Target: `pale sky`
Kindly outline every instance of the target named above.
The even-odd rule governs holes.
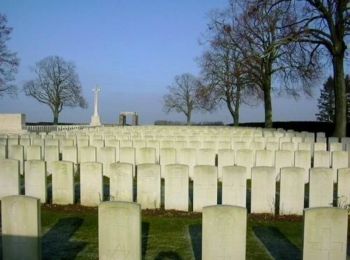
[[[0,12],[8,17],[8,26],[14,27],[8,46],[11,51],[17,51],[20,62],[19,72],[16,76],[16,82],[20,90],[25,81],[34,78],[30,68],[38,61],[50,55],[57,55],[75,63],[83,89],[84,95],[89,104],[88,109],[73,108],[64,108],[60,116],[59,122],[89,123],[93,110],[93,96],[92,89],[98,84],[102,90],[100,94],[100,116],[103,123],[117,123],[119,112],[134,111],[140,114],[140,124],[152,124],[156,120],[186,120],[184,115],[175,113],[165,114],[162,108],[163,104],[162,100],[167,91],[167,86],[172,83],[175,75],[186,73],[198,75],[199,69],[196,60],[204,50],[199,41],[201,34],[205,32],[208,21],[208,13],[214,8],[222,8],[227,4],[227,0],[183,0],[173,1],[155,0],[151,1],[121,0],[116,1],[108,0],[103,1],[91,0],[26,0],[0,0]],[[274,114],[274,121],[293,121],[315,120],[319,90],[319,85],[314,90],[314,98],[295,101],[291,98],[273,97]],[[4,97],[0,99],[0,113],[25,113],[28,122],[52,121],[52,114],[48,107],[39,103],[31,97],[27,97],[20,91],[17,98]],[[221,110],[210,113],[195,113],[192,121],[222,121],[226,123],[233,122],[227,109],[223,106]],[[240,115],[241,122],[264,121],[263,105],[251,108],[243,105]]]

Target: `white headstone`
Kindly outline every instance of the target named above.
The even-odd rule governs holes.
[[[345,208],[349,207],[350,201],[350,168],[345,168],[341,169],[338,169],[338,173],[337,192],[337,203],[338,207]]]
[[[304,169],[304,182],[307,183],[309,182],[309,171],[311,167],[311,152],[306,150],[297,150],[299,151],[295,151],[295,158],[294,165],[295,167],[299,167]]]
[[[233,166],[235,162],[235,151],[231,149],[219,149],[218,152],[218,176],[219,180],[222,180],[223,167],[228,166]]]
[[[80,199],[81,205],[88,206],[97,206],[103,199],[103,184],[102,165],[101,163],[93,162],[86,162],[80,164]]]
[[[160,166],[155,164],[139,164],[137,170],[137,202],[141,204],[142,209],[153,209],[160,208],[161,196],[161,185],[160,170]]]
[[[219,205],[215,206],[203,207],[202,241],[202,260],[225,259],[245,259],[246,255],[246,241],[247,219],[247,208],[224,205]]]
[[[34,260],[41,259],[41,224],[40,203],[39,199],[27,196],[9,196],[3,198],[1,202],[1,211],[2,219],[1,223],[2,229],[2,255],[3,259],[23,259]]]
[[[12,146],[8,146],[8,158],[10,159],[14,159],[19,161],[20,169],[20,174],[23,175],[24,171],[24,147],[21,145],[10,145]]]
[[[297,167],[285,167],[281,169],[280,190],[279,213],[281,215],[303,215],[304,203],[305,186],[304,179],[304,169]]]
[[[305,210],[304,218],[303,257],[304,260],[324,259],[346,259],[348,222],[348,210],[336,208],[322,207],[320,208],[313,208]]]
[[[19,166],[19,162],[18,160],[10,159],[4,159],[0,161],[0,201],[3,197],[11,195],[19,195],[20,193],[20,187]]]
[[[176,162],[176,149],[174,148],[161,148],[160,151],[160,157],[161,173],[161,177],[164,178],[165,176],[165,169],[166,165],[171,164],[175,164]]]
[[[275,194],[276,188],[275,171],[274,167],[260,166],[262,167],[253,167],[252,170],[251,198],[251,213],[266,213],[275,214]]]
[[[114,147],[102,147],[97,150],[97,161],[103,164],[103,175],[106,176],[110,176],[110,165],[115,162],[116,162],[116,148]]]
[[[201,212],[203,207],[207,206],[216,205],[217,203],[217,168],[214,166],[209,166],[203,165],[205,166],[194,166],[193,191],[193,211]]]
[[[196,156],[196,165],[210,165],[215,166],[215,163],[216,153],[214,149],[207,149],[201,148],[203,149],[197,149]]]
[[[27,147],[27,160],[42,160],[42,153],[41,149],[42,147],[38,145],[32,145]]]
[[[189,181],[188,166],[179,164],[171,164],[164,167],[166,171],[165,178],[165,209],[167,210],[172,209],[184,211],[188,211],[189,203]]]
[[[141,259],[141,209],[139,204],[127,202],[116,202],[104,202],[99,205],[98,210],[98,226],[99,260],[122,259],[138,260]]]
[[[133,169],[134,169],[132,164],[124,163],[112,163],[110,166],[110,200],[117,201],[125,201],[132,202],[133,200]]]
[[[52,202],[55,204],[67,205],[68,204],[74,204],[74,183],[73,164],[72,162],[60,161],[56,161],[52,163]]]
[[[253,150],[247,149],[236,150],[235,163],[238,166],[242,166],[246,167],[247,171],[247,179],[251,179],[251,170],[252,168],[255,164],[255,153]]]
[[[193,168],[196,164],[196,150],[193,148],[182,148],[177,151],[177,163],[187,165],[189,168],[189,176],[192,180],[193,177],[193,174],[194,168]]]
[[[39,198],[41,203],[46,203],[47,199],[47,190],[46,169],[46,165],[45,161],[39,160],[30,160],[25,162],[25,194],[28,196]]]
[[[332,169],[328,168],[312,168],[310,171],[309,197],[309,208],[316,207],[327,207],[332,206],[333,202],[333,176]]]
[[[246,207],[246,186],[247,179],[246,174],[247,176],[246,168],[242,166],[223,166],[222,189],[222,204]]]

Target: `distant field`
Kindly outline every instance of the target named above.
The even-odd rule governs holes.
[[[87,209],[82,207],[70,208],[63,210],[52,206],[42,208],[42,215],[43,237],[42,242],[44,259],[98,259],[98,222],[96,209]],[[142,215],[142,251],[143,259],[201,259],[201,214],[178,213],[161,211],[144,211]],[[255,216],[249,215],[247,233],[247,259],[302,259],[302,232],[303,226],[301,218],[275,219],[270,216]]]

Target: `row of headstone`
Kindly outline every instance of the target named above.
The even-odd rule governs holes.
[[[279,214],[284,215],[296,214],[301,215],[304,208],[305,194],[304,169],[296,167],[286,167],[281,170],[279,201]],[[251,213],[275,213],[276,199],[275,167],[252,167],[251,196]],[[165,166],[165,185],[164,208],[185,211],[189,211],[189,182],[189,167],[181,164],[174,164]],[[138,171],[136,187],[137,195],[136,201],[144,208],[155,209],[161,206],[161,184],[160,165],[154,164],[142,164],[138,166]],[[218,201],[218,191],[217,170],[216,166],[195,166],[194,170],[193,183],[193,211],[201,211],[203,207],[210,205],[216,205]],[[247,203],[247,168],[240,166],[225,166],[223,170],[222,183],[222,204],[246,207]],[[80,165],[80,204],[86,206],[97,206],[103,199],[103,175],[101,163],[86,162]],[[51,164],[52,170],[52,204],[75,204],[74,184],[74,166],[72,162],[62,161],[56,161]],[[309,207],[329,206],[333,204],[333,171],[328,168],[314,168],[310,170],[309,200]],[[113,163],[111,167],[111,174],[109,180],[109,194],[110,200],[126,201],[130,202],[134,201],[133,176],[134,172],[133,165],[125,163]],[[47,185],[46,162],[38,160],[26,161],[26,173],[24,181],[25,194],[31,196],[39,198],[43,204],[47,201]],[[20,194],[20,182],[18,160],[5,159],[0,161],[0,199],[5,196]],[[346,207],[350,202],[350,167],[338,170],[337,203],[339,207]]]
[[[142,242],[141,208],[139,204],[127,202],[102,202],[98,208],[98,241],[99,259],[141,259],[142,251]],[[2,216],[1,220],[2,232],[2,253],[3,259],[41,259],[41,218],[39,199],[26,196],[10,196],[2,199],[1,208]],[[246,259],[247,222],[247,212],[246,208],[236,206],[220,205],[218,206],[208,206],[203,209],[202,224],[202,259]],[[345,209],[325,207],[319,208],[309,208],[304,211],[303,260],[326,259],[346,259],[348,220],[348,213]]]
[[[158,158],[162,169],[161,173],[163,178],[164,169],[165,165],[178,163],[188,165],[190,178],[193,178],[193,167],[196,165],[217,165],[219,181],[222,177],[222,167],[232,165],[245,166],[248,170],[248,180],[251,176],[251,168],[255,166],[267,166],[276,167],[276,177],[279,178],[280,168],[293,166],[305,168],[305,181],[308,182],[308,172],[311,167],[325,167],[333,169],[334,177],[334,181],[337,182],[337,169],[349,167],[349,152],[341,151],[335,151],[331,153],[327,151],[316,151],[312,160],[310,152],[306,150],[295,151],[283,150],[274,151],[270,150],[258,150],[242,149],[235,151],[231,149],[223,149],[218,151],[217,162],[216,161],[216,152],[212,149],[194,149],[184,148],[177,151],[173,148],[168,148],[160,149],[158,157],[156,148],[141,148],[135,152],[135,148],[127,147],[122,148],[118,151],[113,147],[104,147],[97,149],[92,146],[82,147],[78,149],[72,146],[65,146],[62,150],[62,160],[74,162],[76,170],[78,163],[87,162],[99,162],[103,164],[103,175],[109,176],[110,169],[110,165],[115,162],[119,162],[130,163],[134,165],[148,163],[158,163]],[[51,163],[60,159],[59,147],[55,146],[47,146],[44,155],[44,159],[48,163],[47,168],[49,175],[51,172]],[[25,159],[23,146],[11,146],[10,152],[7,157],[10,159],[15,159],[20,161],[20,171],[21,175],[25,171],[24,164]],[[37,146],[28,146],[26,160],[41,160],[41,148]]]

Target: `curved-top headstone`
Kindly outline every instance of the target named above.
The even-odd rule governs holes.
[[[19,259],[34,260],[41,259],[41,241],[40,243],[41,232],[40,199],[36,198],[18,195],[16,196],[12,196],[4,197],[1,202],[2,226],[2,243],[3,259]]]
[[[104,260],[114,259],[133,260],[137,260],[141,259],[141,208],[139,204],[127,202],[104,202],[99,205],[98,209],[99,253],[99,259]]]
[[[11,195],[19,195],[20,191],[20,187],[19,166],[19,162],[18,160],[10,159],[2,159],[4,160],[0,160],[0,170],[1,168],[0,175],[0,200],[3,197]]]
[[[245,259],[246,251],[246,240],[247,218],[247,212],[246,208],[234,206],[222,205],[215,206],[203,207],[202,246],[202,260],[223,259]]]
[[[304,214],[303,260],[328,259],[346,259],[347,243],[348,217],[348,211],[344,209],[328,207],[322,207],[316,208],[305,209]]]
[[[177,210],[188,211],[189,195],[189,179],[188,166],[179,164],[172,164],[164,166],[166,171],[165,178],[165,209],[173,209]]]
[[[275,172],[275,167],[258,166],[260,167],[252,167],[251,202],[251,213],[266,213],[275,214],[275,193],[276,189]]]

